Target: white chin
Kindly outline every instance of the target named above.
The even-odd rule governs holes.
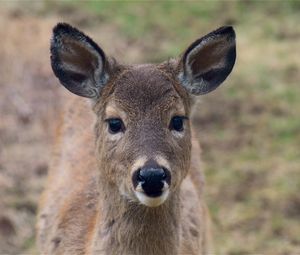
[[[156,197],[150,197],[148,196],[144,193],[139,191],[135,191],[135,194],[138,199],[140,202],[140,203],[149,207],[156,207],[164,203],[166,200],[169,194],[169,190],[167,189],[168,190],[164,190],[162,194],[160,196]]]

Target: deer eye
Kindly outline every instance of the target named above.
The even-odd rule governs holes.
[[[183,131],[184,127],[184,119],[186,119],[186,117],[182,116],[174,116],[171,120],[169,127],[170,130],[174,130],[178,132],[179,132]]]
[[[111,134],[115,134],[120,132],[124,132],[125,128],[123,123],[121,119],[116,118],[113,118],[105,120],[108,124],[108,129]]]

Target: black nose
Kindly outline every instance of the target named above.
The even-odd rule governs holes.
[[[163,181],[167,179],[167,172],[168,171],[163,168],[142,168],[138,171],[138,175],[137,177],[139,182],[140,182],[143,189],[146,194],[151,197],[156,197],[161,195],[164,184],[164,182]]]

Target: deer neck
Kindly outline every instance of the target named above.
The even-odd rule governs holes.
[[[103,184],[102,187],[100,203],[96,241],[96,250],[95,254],[147,254],[151,255],[168,254],[177,254],[179,242],[179,230],[180,204],[178,192],[169,197],[167,201],[162,205],[158,207],[152,208],[147,207],[128,200],[120,195],[119,191],[112,192],[113,187],[107,187],[109,184]]]

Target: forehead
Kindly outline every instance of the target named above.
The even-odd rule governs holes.
[[[182,100],[178,93],[174,87],[174,81],[165,73],[157,68],[153,65],[140,65],[131,68],[122,73],[115,82],[114,87],[115,85],[113,96],[115,103],[129,111],[148,111],[152,109],[162,108],[166,109],[175,106],[183,108]]]

